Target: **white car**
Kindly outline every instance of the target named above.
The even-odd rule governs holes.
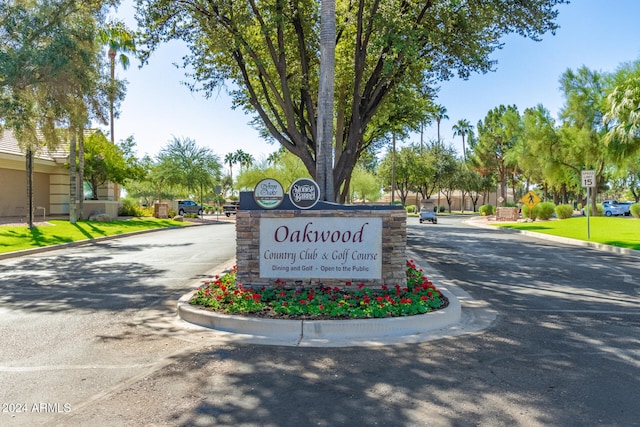
[[[611,204],[604,202],[603,201],[602,207],[603,205],[603,209],[604,215],[609,217],[612,216],[617,216],[624,215],[624,210],[616,204]],[[583,216],[587,214],[586,213],[584,207],[581,211],[581,212]]]
[[[613,203],[615,201],[604,201],[603,204],[604,212],[605,216],[620,216],[625,214],[624,209],[617,202]]]

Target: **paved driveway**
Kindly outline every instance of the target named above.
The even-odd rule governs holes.
[[[638,259],[615,255],[495,231],[470,228],[456,219],[441,217],[438,226],[409,221],[408,238],[414,260],[444,286],[455,288],[464,306],[497,310],[497,317],[487,330],[422,343],[368,348],[304,348],[250,345],[226,340],[221,333],[186,325],[172,317],[174,298],[201,275],[192,269],[203,261],[197,254],[185,255],[180,251],[198,238],[171,236],[176,245],[145,257],[123,239],[106,247],[49,256],[43,269],[37,258],[0,264],[3,305],[0,332],[5,339],[0,359],[0,390],[2,402],[69,403],[58,413],[0,414],[0,424],[95,425],[229,426],[374,425],[399,426],[629,426],[640,425],[640,408],[637,403],[640,386],[640,304]],[[100,265],[110,258],[119,260],[121,280],[110,282]],[[84,284],[73,270],[79,257],[98,278]],[[57,274],[67,278],[54,280],[52,297],[29,299],[29,295],[47,296],[46,279]],[[62,271],[48,267],[61,256]],[[180,262],[192,262],[192,267],[180,268]],[[214,231],[218,225],[201,228]]]

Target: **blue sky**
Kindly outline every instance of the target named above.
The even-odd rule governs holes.
[[[441,122],[441,137],[461,152],[461,137],[453,137],[452,126],[460,119],[465,118],[474,125],[486,115],[489,110],[501,104],[514,104],[522,111],[541,103],[556,117],[564,102],[558,83],[561,74],[568,69],[576,69],[584,65],[593,70],[613,72],[623,63],[640,59],[640,27],[637,20],[640,15],[640,0],[573,0],[571,4],[560,6],[559,28],[555,36],[547,33],[539,43],[517,36],[506,37],[504,49],[494,53],[493,58],[498,61],[495,72],[482,75],[472,75],[467,81],[456,79],[441,83],[437,102],[446,107],[449,119]],[[129,70],[118,69],[117,74],[128,81],[127,96],[121,107],[120,118],[115,121],[115,134],[117,141],[133,134],[140,155],[147,154],[154,156],[174,137],[194,139],[198,145],[208,147],[222,159],[227,153],[241,149],[261,160],[277,149],[277,145],[266,143],[248,123],[251,118],[239,110],[232,110],[230,100],[222,90],[217,97],[205,99],[201,93],[192,93],[181,82],[185,81],[184,70],[175,68],[172,63],[179,63],[186,50],[181,43],[173,42],[163,46],[151,56],[148,64],[139,69],[139,60],[133,59]],[[130,0],[125,0],[115,15],[133,27],[135,23]],[[436,139],[437,131],[435,124],[424,131],[425,140]],[[403,143],[419,142],[420,135],[416,134]]]

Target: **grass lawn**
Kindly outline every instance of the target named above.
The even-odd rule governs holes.
[[[587,241],[640,250],[640,220],[627,217],[591,217],[590,222],[590,239],[587,238],[587,217],[574,217],[567,219],[528,223],[516,223],[494,224],[501,227],[524,230]]]
[[[128,220],[117,220],[109,222],[79,221],[75,224],[71,224],[66,220],[53,220],[47,221],[53,225],[38,226],[31,229],[25,226],[0,226],[0,253],[10,252],[53,245],[114,235],[149,229],[188,225],[184,223],[167,219],[143,218],[133,218]]]

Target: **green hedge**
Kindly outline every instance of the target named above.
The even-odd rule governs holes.
[[[630,206],[630,211],[632,215],[636,218],[640,218],[640,203],[635,203]]]
[[[569,204],[562,204],[557,206],[555,210],[557,218],[562,219],[566,219],[572,217],[573,213],[573,206]]]
[[[531,212],[528,206],[523,204],[522,207],[522,217],[525,218],[537,219],[546,220],[551,219],[556,209],[556,205],[551,202],[543,202],[538,204],[533,208],[533,212]]]
[[[538,204],[534,208],[534,216],[539,219],[544,220],[549,220],[553,215],[557,206],[552,202],[543,202]]]
[[[489,204],[487,205],[483,205],[479,207],[479,213],[484,216],[488,216],[496,214],[495,213],[495,207]]]

